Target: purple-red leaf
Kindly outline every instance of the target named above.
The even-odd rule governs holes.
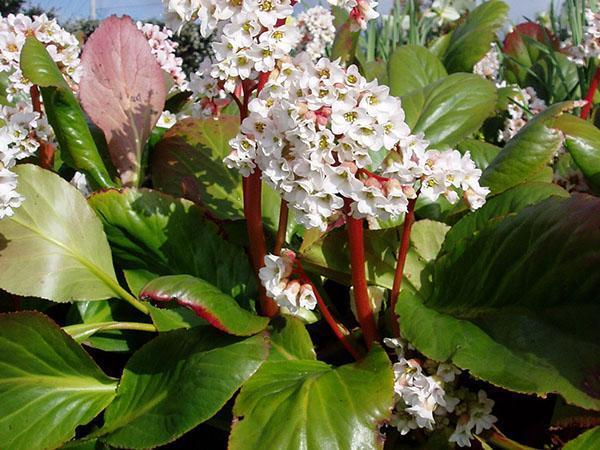
[[[80,96],[83,107],[94,123],[103,130],[107,141],[111,158],[125,185],[136,185],[139,180],[142,150],[164,107],[167,91],[162,71],[145,38],[130,18],[111,16],[91,35],[84,48],[82,56],[82,76],[80,86]]]

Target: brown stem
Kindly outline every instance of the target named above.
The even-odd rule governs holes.
[[[348,329],[338,320],[333,316],[329,309],[316,288],[311,282],[316,299],[322,314],[328,324],[337,338],[348,352],[357,360],[361,359],[361,353],[355,346],[352,341],[352,338]]]
[[[586,105],[582,108],[581,115],[581,119],[587,119],[591,110],[595,93],[600,83],[600,67],[598,67],[595,72],[594,76],[591,82],[585,99],[587,101]]]
[[[363,225],[364,219],[355,219],[349,215],[347,217],[347,226],[349,242],[351,267],[355,301],[358,320],[362,330],[366,345],[370,349],[373,343],[379,340],[379,335],[368,291],[365,269],[364,234]]]
[[[404,221],[400,247],[398,252],[397,261],[391,294],[390,308],[392,323],[392,330],[395,337],[399,337],[400,333],[398,319],[395,311],[400,290],[404,274],[404,270],[410,241],[410,233],[415,219],[414,208],[415,210],[416,199],[409,199],[408,208]]]
[[[280,204],[279,221],[274,250],[273,253],[279,257],[284,244],[285,243],[289,212],[287,202],[282,199]]]

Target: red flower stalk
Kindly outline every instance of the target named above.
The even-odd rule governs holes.
[[[587,119],[591,110],[593,104],[593,100],[596,92],[600,83],[600,67],[598,67],[595,72],[594,76],[590,84],[585,100],[587,101],[586,105],[582,108],[581,115],[581,119]]]

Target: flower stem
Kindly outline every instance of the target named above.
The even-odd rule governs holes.
[[[152,324],[148,323],[130,322],[118,322],[115,321],[111,322],[103,322],[90,324],[86,323],[67,326],[62,328],[64,331],[75,339],[83,337],[88,337],[98,332],[112,330],[129,330],[149,332],[158,332],[157,328]]]
[[[347,226],[349,242],[352,277],[357,315],[367,347],[370,349],[375,341],[379,341],[379,335],[368,291],[366,279],[365,264],[363,219],[356,219],[347,214]]]
[[[266,255],[266,245],[262,221],[261,194],[262,183],[260,170],[257,168],[250,176],[245,178],[244,189],[244,211],[249,239],[250,251],[251,258],[254,269],[258,279],[258,272],[264,264],[264,259]],[[259,301],[262,313],[268,317],[274,317],[278,312],[278,308],[276,303],[266,295],[266,292],[259,279]]]
[[[357,347],[348,329],[337,319],[333,315],[325,302],[319,293],[318,289],[307,276],[303,273],[302,280],[303,283],[307,283],[311,285],[321,312],[323,316],[337,338],[348,352],[357,360],[361,359],[362,353]]]
[[[404,270],[410,241],[410,233],[415,219],[414,208],[415,210],[416,199],[410,199],[408,205],[407,213],[406,213],[402,231],[401,243],[398,253],[396,266],[390,300],[390,309],[393,335],[398,338],[400,334],[397,314],[396,316],[396,307],[404,274]]]
[[[280,255],[282,249],[285,242],[288,220],[288,212],[289,214],[288,206],[286,201],[282,199],[281,202],[279,216],[279,221],[274,250],[273,253],[278,256]]]
[[[243,202],[244,212],[249,240],[250,257],[258,283],[259,295],[259,301],[261,313],[270,318],[278,314],[278,307],[276,303],[268,297],[265,290],[260,281],[258,274],[260,269],[264,264],[264,259],[266,255],[266,244],[262,220],[262,208],[261,204],[262,188],[261,172],[257,167],[254,172],[249,176],[243,178]],[[243,84],[243,97],[242,106],[240,109],[240,123],[248,116],[248,106],[250,94],[250,88],[248,84]]]
[[[591,82],[585,99],[588,103],[582,108],[581,115],[581,119],[587,119],[591,110],[595,93],[600,83],[600,67],[598,67],[595,72],[594,76]]]
[[[501,449],[508,450],[534,450],[533,448],[519,443],[510,439],[503,434],[498,430],[494,428],[485,438],[486,441]]]

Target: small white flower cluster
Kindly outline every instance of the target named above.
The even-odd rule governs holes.
[[[420,195],[432,201],[436,201],[441,196],[445,197],[452,205],[460,199],[457,190],[462,190],[464,199],[472,210],[479,209],[485,202],[486,197],[490,191],[487,187],[480,186],[479,181],[482,171],[476,167],[468,151],[463,156],[458,150],[449,150],[441,151],[433,149],[428,149],[430,143],[421,135],[411,135],[401,141],[400,146],[389,153],[382,165],[382,175],[392,177],[400,182],[404,186],[414,186],[419,185]]]
[[[80,73],[80,62],[79,58],[80,48],[78,40],[72,35],[59,26],[55,19],[48,19],[45,14],[31,17],[20,14],[15,15],[11,14],[5,17],[0,17],[0,72],[10,72],[7,93],[8,100],[12,101],[19,94],[28,93],[32,83],[24,77],[20,68],[20,54],[27,36],[34,36],[45,45],[49,53],[69,82],[73,85],[79,83]]]
[[[143,23],[139,21],[136,24],[138,29],[143,33],[149,44],[152,50],[152,53],[156,58],[161,68],[171,76],[175,84],[176,89],[184,90],[187,86],[186,76],[182,68],[182,58],[176,56],[175,53],[178,44],[172,40],[173,32],[166,27],[161,28],[160,26],[150,23]]]
[[[316,6],[302,12],[298,17],[298,25],[302,38],[300,42],[299,49],[307,52],[314,61],[326,55],[327,48],[334,42],[335,34],[334,17],[330,10],[326,9],[321,6]]]
[[[229,143],[233,150],[225,160],[227,167],[238,169],[243,176],[248,176],[258,167],[262,172],[263,179],[279,192],[296,214],[296,220],[306,227],[326,230],[330,222],[345,213],[358,219],[374,217],[382,220],[395,219],[407,210],[409,198],[416,198],[418,187],[424,196],[434,200],[443,194],[451,203],[459,199],[455,189],[461,188],[473,210],[482,205],[489,191],[477,183],[481,174],[467,153],[464,157],[457,151],[427,150],[429,143],[421,137],[412,135],[405,122],[400,100],[389,95],[389,88],[366,80],[354,65],[346,69],[337,62],[323,58],[315,64],[304,53],[292,60],[283,62],[278,72],[249,106],[250,114],[242,123],[240,134]],[[389,152],[380,176],[368,170],[375,152]]]
[[[503,130],[499,130],[499,140],[507,142],[515,136],[527,123],[530,118],[528,115],[534,116],[545,110],[547,106],[544,101],[538,97],[536,92],[531,86],[524,89],[517,88],[520,92],[513,97],[514,101],[509,103],[508,108],[509,117],[505,121]]]
[[[422,3],[423,16],[432,20],[437,27],[441,27],[445,24],[458,20],[461,14],[472,8],[477,4],[474,0],[425,0]]]
[[[584,31],[582,43],[578,46],[574,46],[570,48],[570,55],[569,59],[578,65],[582,66],[586,64],[588,60],[592,60],[600,58],[600,11],[594,13],[590,8],[586,8],[585,12],[586,24]]]
[[[491,413],[494,402],[481,390],[476,395],[464,388],[455,389],[456,377],[462,372],[453,365],[446,363],[437,363],[431,360],[422,363],[416,359],[406,359],[405,347],[411,348],[406,342],[396,338],[385,338],[384,342],[387,347],[394,349],[399,360],[393,367],[395,378],[394,388],[396,405],[390,422],[403,436],[415,429],[433,430],[442,427],[450,427],[456,421],[456,427],[449,438],[449,442],[454,442],[461,447],[470,446],[474,435],[491,428],[497,419]]]
[[[302,308],[312,310],[317,306],[317,300],[312,285],[304,280],[302,272],[298,273],[295,269],[296,257],[294,252],[287,249],[283,249],[280,256],[270,254],[266,255],[264,261],[265,265],[259,270],[259,277],[269,297],[273,298],[277,304],[287,312],[293,315],[297,315]],[[299,277],[291,278],[296,275],[300,275]]]
[[[329,4],[342,8],[349,12],[349,18],[351,22],[351,31],[366,30],[368,21],[379,17],[379,13],[374,9],[378,6],[378,1],[362,0],[327,0]]]
[[[29,103],[19,102],[14,106],[0,106],[0,219],[13,215],[14,209],[20,205],[24,199],[15,190],[17,186],[17,176],[10,171],[17,161],[32,156],[40,146],[38,140],[49,140],[51,136],[51,130],[46,121],[38,113],[34,111]]]
[[[216,31],[216,38],[211,45],[216,60],[211,72],[212,77],[224,81],[224,87],[227,92],[234,92],[238,81],[257,78],[259,72],[269,72],[274,69],[276,60],[288,55],[297,45],[300,37],[297,27],[284,24],[293,11],[293,0],[248,0],[229,2],[225,0],[187,1],[165,1],[168,12],[175,15],[182,21],[199,19],[201,35],[205,37]]]
[[[473,69],[473,73],[493,81],[497,81],[499,76],[500,64],[500,52],[496,43],[492,43],[491,47],[487,54],[475,65]]]
[[[192,93],[192,97],[194,101],[192,111],[194,116],[205,117],[214,117],[218,115],[221,109],[231,102],[227,97],[227,93],[219,86],[218,80],[215,80],[211,75],[212,64],[209,59],[205,59],[200,65],[199,69],[190,77],[189,89]]]
[[[407,209],[408,199],[399,182],[392,180],[380,180],[364,169],[372,163],[370,152],[379,152],[389,150],[410,133],[399,100],[390,96],[387,86],[379,86],[376,81],[367,83],[354,65],[345,70],[338,62],[323,58],[315,64],[304,52],[293,60],[283,62],[278,72],[249,105],[250,114],[242,123],[240,134],[229,143],[233,152],[224,160],[228,167],[238,169],[245,177],[259,167],[265,180],[280,193],[297,215],[297,220],[308,228],[326,229],[330,218],[340,215],[343,208],[348,207],[354,217],[396,217]]]

